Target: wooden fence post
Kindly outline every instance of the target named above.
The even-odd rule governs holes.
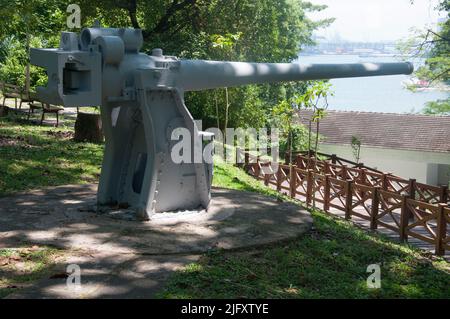
[[[409,190],[408,195],[409,193],[409,198],[415,200],[416,194],[416,179],[409,179],[409,187],[408,185]]]
[[[346,165],[342,165],[341,176],[341,177],[343,180],[347,180],[347,167]]]
[[[324,163],[323,170],[323,174],[325,175],[330,173],[330,166],[328,162],[326,160]]]
[[[408,184],[408,198],[415,200],[416,198],[416,179],[414,179],[410,178]],[[406,210],[408,218],[409,219],[414,220],[414,215],[411,213],[409,209]]]
[[[384,173],[382,175],[382,181],[381,185],[383,186],[381,186],[383,190],[387,191],[387,175],[388,174]]]
[[[290,196],[291,198],[295,198],[297,186],[296,183],[296,170],[295,172],[296,166],[294,165],[290,165]]]
[[[257,157],[255,169],[255,175],[257,179],[260,179],[261,168],[260,165],[260,158],[258,155]]]
[[[236,166],[238,167],[242,167],[242,159],[241,161],[242,153],[242,149],[238,147],[237,149],[236,147]]]
[[[444,209],[447,207],[447,203],[439,203],[438,205],[437,226],[436,233],[435,250],[435,254],[437,255],[441,255],[441,256],[445,254],[444,241],[444,240],[446,236],[447,226],[447,222],[445,217],[445,213]]]
[[[281,187],[282,181],[281,183],[282,175],[282,168],[279,164],[278,167],[276,174],[276,182],[277,180],[276,188],[278,192],[281,191]]]
[[[346,196],[345,213],[345,217],[348,221],[349,220],[351,219],[352,207],[352,196],[353,198],[352,191],[352,185],[353,181],[349,179],[346,182],[345,192]]]
[[[265,186],[268,186],[269,184],[271,174],[267,173],[264,172],[264,168],[263,170],[264,178],[264,182]]]
[[[246,152],[244,154],[244,170],[247,171],[249,163],[249,154],[250,153]]]
[[[370,228],[373,230],[377,229],[377,224],[379,209],[379,189],[381,189],[377,186],[373,188],[372,197],[371,217],[370,222]]]
[[[308,206],[311,204],[312,200],[312,196],[315,196],[311,193],[313,193],[313,170],[309,169],[307,171],[307,184],[306,201]]]
[[[294,157],[296,158],[293,158],[293,162],[295,162],[291,164],[293,164],[297,165],[296,166],[301,168],[301,161],[299,156],[300,156],[299,154]]]
[[[408,224],[409,220],[409,210],[407,206],[408,198],[409,200],[409,195],[403,194],[402,195],[402,203],[400,221],[400,241],[404,242],[408,240],[407,229]]]
[[[326,174],[325,177],[324,196],[324,202],[323,207],[325,212],[329,212],[330,206],[330,174]]]
[[[332,154],[331,156],[331,160],[332,164],[336,164],[336,158],[337,158],[336,154]]]
[[[370,186],[370,184],[368,183],[366,183],[366,169],[364,168],[360,168],[359,171],[359,179],[361,184]]]
[[[446,185],[442,185],[440,191],[440,203],[447,203],[448,199],[449,201],[448,194],[448,186]]]

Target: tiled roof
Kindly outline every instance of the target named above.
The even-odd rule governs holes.
[[[327,115],[320,122],[320,134],[325,138],[324,143],[337,144],[351,144],[352,135],[358,137],[361,141],[362,145],[369,146],[393,149],[412,150],[417,150],[433,152],[450,152],[450,116],[433,116],[413,114],[402,114],[386,113],[339,111],[327,111]],[[301,123],[307,124],[311,116],[312,111],[300,110]],[[315,124],[312,129],[315,131]]]

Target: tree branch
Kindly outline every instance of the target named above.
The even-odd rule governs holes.
[[[137,11],[137,5],[136,0],[130,0],[128,8],[127,8],[132,26],[136,29],[140,29],[139,23],[138,22],[136,13]]]
[[[450,73],[450,68],[447,69],[442,72],[441,72],[433,77],[429,82],[429,87],[431,84],[432,83],[440,78],[446,74]]]
[[[177,13],[191,6],[196,4],[197,0],[185,0],[180,2],[179,0],[173,0],[172,4],[169,7],[166,12],[159,21],[156,25],[147,35],[148,37],[152,34],[158,34],[163,33],[169,30],[172,26],[170,19]]]
[[[130,19],[131,25],[136,29],[140,29],[139,22],[138,24],[137,17],[137,0],[124,0],[122,1],[118,1],[118,2],[114,4],[119,8],[126,10]]]

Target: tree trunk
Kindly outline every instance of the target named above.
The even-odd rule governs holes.
[[[104,138],[102,128],[102,124],[100,114],[92,113],[87,113],[79,112],[75,124],[75,133],[74,140],[77,142],[84,142],[99,143],[103,142]]]
[[[317,119],[316,126],[316,134],[315,141],[314,154],[314,158],[313,167],[315,173],[315,168],[317,164],[317,155],[319,140],[319,133],[320,123],[319,119]],[[313,200],[313,208],[316,208],[316,197],[314,193]]]
[[[216,91],[214,95],[215,97],[215,101],[216,115],[217,125],[217,129],[221,130],[220,129],[219,114],[219,110],[217,97],[217,93]]]
[[[25,81],[25,95],[27,98],[28,99],[29,98],[30,84],[30,35],[28,31],[27,30],[26,41],[27,61],[25,73],[26,78]]]
[[[226,138],[226,131],[228,123],[228,116],[229,102],[228,89],[229,88],[225,87],[225,99],[226,97],[225,114],[224,131],[224,146],[227,143]]]

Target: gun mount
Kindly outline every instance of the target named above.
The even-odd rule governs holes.
[[[105,139],[105,150],[97,197],[98,207],[106,207],[114,203],[126,203],[136,210],[138,216],[147,220],[154,213],[169,211],[205,208],[209,205],[213,164],[204,163],[175,163],[171,158],[171,135],[174,128],[188,128],[195,144],[201,134],[184,103],[184,92],[242,85],[274,82],[388,75],[413,73],[413,66],[409,63],[315,64],[308,65],[285,63],[255,63],[185,60],[163,55],[162,49],[153,49],[151,56],[139,52],[143,43],[141,29],[87,28],[80,33],[63,32],[59,49],[31,49],[31,63],[46,69],[48,76],[48,86],[37,90],[38,97],[46,102],[70,107],[100,105]]]

